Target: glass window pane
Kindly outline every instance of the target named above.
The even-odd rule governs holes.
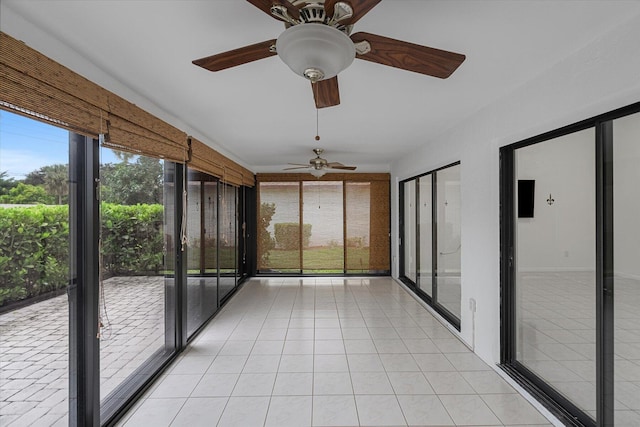
[[[303,273],[343,273],[344,269],[343,202],[343,184],[339,181],[306,181],[302,183],[303,189],[303,234],[302,238],[303,252]]]
[[[100,356],[101,400],[104,408],[106,401],[117,401],[121,399],[120,387],[130,388],[131,381],[138,385],[151,375],[147,365],[148,361],[174,349],[165,347],[165,287],[173,287],[174,276],[165,266],[165,244],[174,229],[165,226],[163,161],[102,148],[101,154],[101,275],[99,311],[100,325]]]
[[[218,230],[217,217],[218,194],[217,187],[217,182],[203,181],[204,189],[204,198],[203,203],[204,215],[202,227],[203,236],[204,262],[204,272],[208,274],[217,274],[217,234]]]
[[[433,271],[432,266],[433,262],[432,258],[433,252],[432,244],[433,240],[432,235],[432,229],[433,225],[432,216],[432,175],[429,174],[419,178],[418,182],[419,192],[419,230],[420,264],[419,279],[417,282],[417,286],[428,295],[432,297],[432,275]]]
[[[259,198],[260,202],[258,228],[258,271],[263,272],[301,272],[301,254],[299,234],[300,212],[300,184],[296,182],[264,182],[259,184]]]
[[[436,282],[437,290],[437,303],[442,306],[459,319],[461,311],[461,289],[460,276],[461,268],[460,264],[461,260],[460,181],[460,164],[436,172],[437,198],[436,202],[437,208],[437,251],[438,249]]]
[[[345,224],[346,228],[346,270],[350,273],[365,273],[369,272],[370,243],[370,214],[371,184],[368,182],[347,182],[345,185],[345,196],[346,204],[345,208],[346,218]]]
[[[65,292],[70,278],[69,267],[69,253],[70,249],[68,197],[69,191],[69,132],[22,116],[0,111],[0,339],[0,425],[30,425],[37,420],[44,425],[68,425],[69,371],[69,300]]]
[[[188,274],[199,274],[203,272],[204,266],[201,262],[202,256],[203,245],[201,244],[202,240],[202,224],[201,220],[202,212],[202,182],[190,176],[187,187],[187,268]]]
[[[187,258],[187,332],[189,337],[214,314],[218,308],[217,248],[217,222],[218,208],[217,181],[205,174],[194,171],[189,171],[187,211],[187,246],[186,250]]]
[[[613,121],[614,178],[613,182],[614,208],[614,326],[615,356],[614,368],[615,374],[614,395],[616,400],[615,425],[640,425],[640,310],[640,229],[638,222],[640,215],[640,113]]]
[[[230,185],[222,184],[220,188],[221,193],[219,246],[220,271],[219,296],[220,301],[234,289],[236,284],[237,235],[237,211],[236,188]]]
[[[412,180],[404,183],[404,243],[404,276],[415,283],[417,281],[416,250],[416,211],[415,207],[416,191],[416,181]]]
[[[596,409],[595,324],[595,137],[593,128],[515,150],[516,180],[534,180],[533,189],[516,191],[514,207],[518,208],[518,198],[528,198],[529,209],[521,209],[520,217],[515,219],[516,245],[516,359],[580,408],[592,415]]]

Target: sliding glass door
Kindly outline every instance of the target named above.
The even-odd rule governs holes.
[[[520,183],[520,194],[516,191],[514,205],[521,208],[515,222],[516,334],[516,360],[534,373],[586,413],[596,411],[595,319],[596,301],[595,217],[596,211],[595,188],[595,131],[591,128],[515,150],[515,182],[528,181],[529,189]]]
[[[402,182],[402,215],[403,219],[401,261],[403,269],[400,274],[401,279],[421,297],[430,304],[454,326],[459,328],[461,311],[461,227],[460,164],[457,163]]]
[[[389,174],[368,174],[361,176],[354,174],[327,175],[317,180],[308,180],[308,174],[287,176],[290,181],[283,181],[282,175],[271,177],[266,174],[259,175],[258,196],[257,272],[272,274],[389,274]]]
[[[640,241],[640,227],[638,223],[640,216],[640,112],[632,115],[614,120],[612,125],[613,147],[613,251],[614,255],[613,266],[614,305],[615,309],[613,330],[614,354],[614,365],[615,425],[640,425]]]
[[[640,301],[640,167],[640,103],[541,136],[502,148],[501,157],[502,349],[502,366],[526,388],[542,398],[557,415],[568,422],[578,421],[584,425],[603,426],[640,426],[640,317],[637,312]]]

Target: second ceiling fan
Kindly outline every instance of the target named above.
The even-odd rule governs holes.
[[[382,0],[248,0],[247,1],[274,18],[284,22],[286,29],[278,38],[195,60],[194,64],[211,71],[218,71],[277,55],[296,73],[311,81],[316,107],[323,108],[340,104],[337,74],[349,66],[355,57],[361,59],[397,68],[444,79],[450,76],[465,59],[464,55],[363,32],[352,33],[353,25]]]

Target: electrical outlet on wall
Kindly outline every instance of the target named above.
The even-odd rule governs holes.
[[[570,251],[566,250],[564,252],[564,257],[569,257],[569,252]]]

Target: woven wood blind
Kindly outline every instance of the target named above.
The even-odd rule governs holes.
[[[120,150],[183,162],[187,151],[187,135],[122,98],[101,87],[6,34],[0,32],[0,73],[3,88],[0,101],[0,107],[32,118],[50,123],[87,136],[96,137],[102,133],[106,134],[105,145]]]
[[[114,94],[4,33],[0,31],[0,108],[95,138],[100,134],[105,134],[105,147],[183,163],[188,159],[189,149],[187,134],[163,121],[119,96]],[[191,150],[193,160],[190,166],[220,178],[234,185],[255,186],[255,181],[253,173],[222,155],[203,143],[193,139]]]
[[[390,180],[385,181],[371,181],[370,186],[370,249],[369,266],[370,270],[376,270],[385,271],[390,270]]]
[[[192,168],[216,177],[234,186],[243,186],[253,187],[255,184],[255,178],[252,172],[214,150],[202,142],[190,136],[191,158],[188,165]]]

